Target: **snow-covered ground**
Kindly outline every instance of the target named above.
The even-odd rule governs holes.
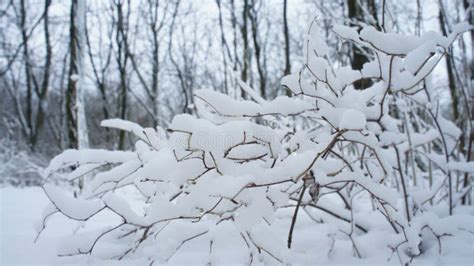
[[[91,256],[60,257],[56,255],[61,244],[61,239],[71,235],[78,228],[59,215],[50,220],[46,229],[36,243],[34,243],[37,228],[44,209],[48,201],[41,188],[31,188],[19,189],[7,187],[0,190],[0,265],[16,265],[20,264],[41,265],[68,264],[105,265],[148,265],[150,261],[143,259],[125,259],[120,262],[100,259],[100,255]],[[391,251],[384,245],[383,233],[379,232],[366,234],[357,238],[360,250],[363,255],[369,255],[370,259],[357,259],[352,256],[351,247],[348,241],[341,236],[327,237],[332,225],[329,223],[316,225],[308,219],[301,215],[295,234],[295,249],[314,246],[307,252],[316,261],[310,265],[319,264],[357,264],[361,265],[372,264],[400,264],[395,257],[387,261]],[[473,265],[474,257],[474,221],[471,217],[474,213],[472,208],[459,208],[458,212],[469,214],[464,217],[469,220],[461,222],[466,228],[465,234],[443,237],[441,255],[438,254],[438,248],[435,238],[424,246],[425,252],[413,261],[413,265]],[[201,265],[206,264],[209,259],[208,247],[197,241],[183,247],[168,263],[176,265]],[[241,247],[233,246],[235,242],[224,240],[233,238],[229,231],[229,235],[224,235],[221,243],[228,242],[227,246],[223,245],[212,256],[212,260],[217,264],[245,264],[246,260]],[[103,215],[95,223],[99,226],[109,223],[114,217],[110,215]],[[336,239],[334,248],[331,251],[332,239]],[[268,241],[278,241],[281,239],[268,239]],[[286,225],[280,224],[282,231]],[[289,214],[279,214],[284,216]]]
[[[49,226],[39,240],[35,244],[34,242],[36,235],[36,227],[40,221],[44,208],[48,205],[48,200],[41,188],[37,187],[21,189],[8,187],[0,189],[0,265],[43,265],[66,264],[78,262],[82,262],[88,264],[87,260],[75,258],[61,258],[57,256],[57,250],[62,238],[71,234],[74,230],[64,217],[57,216],[50,220]]]

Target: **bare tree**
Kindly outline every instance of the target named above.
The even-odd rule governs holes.
[[[290,49],[290,36],[288,26],[288,18],[287,13],[288,5],[287,0],[283,0],[283,30],[284,34],[285,50],[285,64],[284,75],[287,75],[291,73]]]
[[[118,118],[125,119],[127,118],[128,97],[129,88],[128,87],[128,75],[127,71],[129,59],[128,46],[129,33],[130,25],[129,25],[131,10],[131,4],[130,0],[126,0],[126,10],[124,10],[124,0],[115,0],[113,3],[116,14],[113,18],[116,29],[115,35],[116,53],[116,61],[119,74],[119,89],[118,91],[119,99],[117,103]],[[126,133],[122,131],[119,135],[118,148],[122,150],[125,146],[125,141]]]
[[[190,107],[194,104],[193,97],[193,91],[195,86],[197,74],[196,73],[197,60],[198,38],[196,25],[191,28],[191,32],[185,30],[188,26],[186,22],[176,23],[176,17],[178,10],[178,5],[176,5],[172,21],[173,29],[170,33],[169,39],[170,39],[168,50],[169,50],[170,61],[174,67],[176,77],[178,78],[184,100],[182,107],[182,113],[191,113],[192,109]],[[178,51],[179,57],[176,57],[174,50]],[[180,33],[173,36],[174,31]],[[184,12],[187,13],[193,14],[190,12]]]
[[[248,15],[251,25],[251,31],[252,35],[253,47],[255,55],[255,61],[257,68],[259,79],[259,85],[260,95],[264,98],[266,98],[266,78],[267,80],[266,72],[263,65],[264,64],[263,60],[262,49],[259,36],[259,17],[258,19],[259,10],[262,6],[262,2],[258,2],[258,3],[254,0],[252,0],[251,4],[249,8]]]
[[[70,36],[69,59],[69,80],[66,95],[66,105],[67,125],[69,141],[69,147],[74,148],[84,148],[88,147],[88,137],[86,120],[85,115],[85,109],[83,95],[85,74],[84,76],[84,62],[83,62],[85,26],[85,1],[72,0],[70,11],[70,27],[69,32]]]
[[[89,17],[86,17],[85,35],[87,47],[87,52],[92,70],[94,83],[98,90],[99,91],[102,103],[102,111],[104,119],[109,119],[113,111],[111,108],[110,104],[113,100],[108,98],[110,97],[111,85],[107,78],[112,64],[113,40],[113,35],[115,24],[106,25],[107,32],[106,36],[107,38],[105,41],[103,34],[99,34],[99,47],[96,52],[91,42],[89,30],[90,21]],[[98,28],[100,33],[102,33],[103,23],[104,18],[101,18],[101,14],[95,14],[93,23],[96,30]],[[107,128],[105,140],[109,142],[111,137],[110,132]],[[107,22],[107,17],[105,19]]]
[[[231,62],[233,58],[231,54],[226,40],[224,27],[223,16],[223,12],[221,4],[221,0],[216,0],[216,2],[219,12],[219,16],[218,18],[219,22],[219,26],[221,38],[221,43],[222,47],[221,49],[223,62],[224,84],[224,92],[227,93],[229,92],[228,86],[228,72],[227,74],[228,69],[227,56]]]
[[[242,57],[243,65],[241,71],[241,79],[243,82],[247,82],[249,78],[249,74],[250,54],[249,50],[248,29],[249,6],[248,0],[244,0],[244,2],[242,12],[242,23],[240,27],[241,34],[242,38],[242,48],[243,46]],[[244,97],[245,93],[245,92],[241,93]]]
[[[6,88],[10,95],[14,99],[17,117],[16,122],[20,125],[23,134],[30,149],[35,151],[39,136],[43,127],[45,119],[45,108],[48,94],[51,71],[52,55],[51,42],[49,30],[49,9],[51,2],[50,0],[45,1],[43,12],[29,30],[27,23],[29,16],[25,0],[21,0],[19,4],[19,11],[15,4],[11,4],[19,21],[19,26],[21,33],[21,44],[18,48],[22,47],[23,64],[25,79],[24,83],[15,80],[15,75],[11,75],[11,82],[4,82]],[[30,49],[30,39],[35,29],[42,21],[45,45],[44,65],[41,67],[42,71],[42,75],[37,75],[33,69],[34,64]],[[26,86],[26,97],[25,102],[21,100],[22,83]],[[7,67],[5,71],[12,71],[10,63],[7,63]]]

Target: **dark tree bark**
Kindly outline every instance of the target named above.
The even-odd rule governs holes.
[[[382,31],[382,28],[379,22],[377,8],[376,1],[374,0],[367,0],[367,6],[370,14],[374,20],[373,23],[373,25],[377,30]]]
[[[38,105],[36,119],[36,128],[33,136],[31,142],[33,148],[36,146],[38,139],[40,133],[43,127],[45,118],[44,102],[47,100],[47,97],[49,85],[49,81],[51,73],[52,49],[51,45],[49,29],[49,7],[51,3],[51,0],[45,0],[43,24],[44,26],[45,47],[46,51],[45,56],[45,63],[42,81],[41,89],[37,93],[38,101]]]
[[[216,0],[216,3],[218,7],[219,13],[218,20],[219,18],[219,25],[221,37],[222,53],[223,60],[224,66],[224,93],[228,94],[228,80],[227,75],[228,77],[227,70],[227,60],[226,51],[229,52],[229,50],[227,44],[224,32],[223,19],[222,13],[221,0]],[[231,60],[233,59],[232,58],[229,53],[230,59]]]
[[[359,0],[347,0],[348,10],[348,16],[351,21],[351,26],[355,27],[359,27],[358,22],[363,22],[364,20],[363,13],[358,3]],[[351,65],[353,69],[357,70],[361,70],[364,64],[369,61],[360,48],[356,46],[353,46],[352,52]],[[360,79],[354,83],[354,87],[359,90],[367,88],[372,85],[372,81],[369,79]]]
[[[264,68],[262,65],[261,58],[262,57],[261,52],[261,46],[259,41],[258,30],[258,12],[256,6],[255,0],[252,0],[252,4],[248,14],[251,23],[252,39],[254,47],[255,57],[260,82],[259,83],[259,87],[262,98],[266,99],[266,76]]]
[[[470,30],[471,44],[471,49],[470,72],[470,82],[467,83],[470,84],[468,93],[472,97],[470,97],[468,105],[471,107],[469,111],[470,113],[470,118],[474,117],[474,97],[473,99],[474,93],[474,56],[474,30]],[[467,139],[466,157],[467,161],[472,161],[472,148],[474,140],[474,130],[471,126],[471,132],[465,132],[470,135]],[[470,6],[469,0],[464,0],[464,7],[468,15],[468,21],[472,26],[474,23],[474,7]],[[470,185],[470,177],[469,173],[465,173],[463,179],[463,187],[465,188]],[[462,204],[470,203],[470,199],[466,194],[462,199]]]
[[[234,63],[233,70],[236,71],[237,71],[239,65],[241,65],[238,54],[237,49],[237,31],[238,33],[237,26],[237,20],[235,4],[234,0],[232,0],[230,1],[231,7],[231,21],[233,33],[233,45]]]
[[[160,44],[158,35],[162,28],[164,24],[165,15],[164,14],[163,19],[159,24],[158,15],[159,5],[159,1],[154,2],[149,1],[150,15],[150,30],[152,34],[152,69],[151,92],[151,100],[153,112],[153,124],[155,128],[158,124],[159,108],[158,98],[159,88],[159,75],[161,64],[159,56]]]
[[[249,5],[248,0],[244,0],[244,4],[242,12],[242,20],[241,31],[243,46],[243,66],[241,72],[241,79],[244,83],[248,81],[249,57],[249,51],[248,30],[248,23]],[[246,92],[242,91],[242,96],[245,97],[245,93]]]
[[[451,110],[453,115],[454,123],[459,124],[459,120],[460,116],[459,111],[458,97],[456,89],[456,84],[451,55],[449,51],[445,56],[446,62],[446,67],[448,78],[448,85],[450,92],[452,102],[451,105]],[[444,16],[443,12],[439,11],[439,21],[441,30],[443,34],[443,35],[447,36],[448,33],[446,27],[445,22],[446,24],[446,19]]]
[[[76,23],[77,9],[77,0],[72,0],[71,4],[70,15],[70,27],[69,31],[70,37],[69,57],[70,55],[69,67],[68,84],[66,94],[66,115],[68,136],[69,142],[68,146],[70,148],[79,149],[79,141],[77,119],[78,119],[77,114],[76,97],[77,99],[77,80],[74,80],[72,77],[79,74],[78,69],[77,63],[78,55],[78,35]]]
[[[110,40],[110,42],[106,50],[106,58],[103,64],[101,51],[98,56],[98,64],[95,59],[96,56],[93,54],[87,24],[87,20],[86,18],[85,34],[86,44],[88,49],[88,53],[89,59],[91,63],[94,79],[96,86],[99,91],[102,102],[102,107],[103,119],[110,119],[109,102],[107,96],[107,91],[110,89],[106,82],[106,73],[110,66],[113,48],[112,36],[113,34],[113,27],[109,30],[107,35]],[[110,141],[110,132],[109,128],[105,128],[106,134],[106,142]]]
[[[85,1],[72,0],[70,12],[70,25],[69,32],[70,36],[69,49],[69,65],[68,86],[66,92],[66,112],[67,128],[69,141],[68,146],[75,149],[85,148],[89,145],[88,141],[85,111],[82,89],[84,76],[83,54],[84,46],[84,42],[85,8]]]
[[[21,0],[20,5],[20,15],[21,13],[20,21],[21,33],[23,45],[23,55],[25,63],[25,67],[26,87],[27,91],[26,92],[26,123],[27,127],[26,132],[26,137],[30,143],[30,148],[33,148],[31,144],[31,139],[33,130],[33,121],[32,123],[33,110],[32,106],[33,102],[32,96],[33,98],[32,77],[31,68],[29,56],[29,38],[26,27],[27,11],[25,5],[25,0]]]
[[[291,70],[290,51],[290,36],[288,26],[287,10],[288,6],[287,4],[287,0],[283,0],[283,27],[285,46],[285,64],[284,75],[288,75],[291,74]]]
[[[127,4],[127,12],[128,13],[124,14],[123,5],[123,1],[117,1],[115,4],[117,12],[117,29],[116,33],[117,55],[116,61],[118,66],[119,74],[119,91],[118,114],[120,118],[125,120],[127,116],[128,89],[127,74],[127,68],[129,56],[128,50],[126,46],[128,39],[129,22],[130,10],[130,0],[128,0]],[[119,138],[118,149],[125,149],[125,139],[126,135],[125,131],[120,131]]]

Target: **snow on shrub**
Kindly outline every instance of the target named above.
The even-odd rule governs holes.
[[[236,250],[244,250],[247,264],[258,260],[268,263],[308,262],[308,256],[329,253],[338,246],[335,241],[349,243],[355,257],[369,258],[371,248],[358,244],[366,236],[376,231],[384,235],[384,246],[378,248],[397,255],[401,263],[411,261],[422,253],[423,231],[428,230],[440,241],[459,232],[450,219],[452,227],[446,225],[460,199],[471,191],[467,188],[457,188],[453,179],[456,173],[474,172],[472,163],[467,163],[453,153],[460,133],[459,129],[439,113],[437,104],[424,82],[458,35],[470,29],[467,23],[456,25],[449,37],[430,32],[420,37],[381,32],[368,25],[359,33],[352,28],[340,25],[333,26],[333,32],[343,41],[350,41],[370,51],[373,60],[365,64],[361,71],[345,66],[337,67],[330,61],[329,50],[315,26],[310,27],[304,46],[304,67],[298,72],[283,78],[282,85],[292,91],[293,97],[280,96],[270,101],[263,100],[245,84],[241,84],[255,101],[238,99],[210,90],[199,90],[194,93],[198,117],[182,114],[175,117],[167,130],[140,127],[134,123],[115,119],[103,121],[102,125],[132,132],[137,139],[134,151],[68,150],[54,158],[42,174],[46,178],[60,171],[67,171],[71,182],[87,174],[84,190],[76,199],[62,190],[47,184],[42,187],[52,204],[45,212],[43,226],[52,214],[60,213],[72,220],[90,222],[102,212],[110,212],[119,219],[100,229],[79,231],[61,251],[60,255],[95,254],[109,242],[107,257],[118,259],[136,256],[158,263],[166,262],[188,242],[207,243],[210,263],[215,258],[212,253],[227,242]],[[308,233],[329,222],[327,236],[334,241],[315,253],[307,253],[314,243],[328,240],[309,238],[298,233],[298,221],[302,215],[314,221]],[[356,90],[352,84],[361,79],[372,79],[373,85],[363,90]],[[431,211],[433,203],[441,203],[443,213]],[[140,195],[139,199],[131,199],[130,187]],[[370,219],[384,219],[375,227]]]

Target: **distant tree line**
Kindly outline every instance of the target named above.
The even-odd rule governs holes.
[[[100,128],[100,120],[111,118],[132,120],[144,126],[166,126],[174,115],[180,113],[195,114],[193,90],[208,88],[244,99],[249,97],[239,86],[237,79],[247,83],[257,91],[263,99],[271,99],[278,95],[292,94],[280,85],[280,78],[303,65],[302,58],[303,38],[308,21],[314,20],[328,36],[334,22],[358,28],[363,23],[372,25],[377,29],[420,35],[428,29],[440,30],[447,35],[454,23],[465,20],[473,21],[472,6],[469,0],[439,1],[418,0],[402,5],[392,0],[289,1],[285,0],[266,1],[250,0],[165,1],[153,0],[67,1],[45,0],[5,0],[0,5],[0,110],[1,115],[0,136],[5,147],[49,158],[65,148],[94,147],[124,149],[134,143],[127,133]],[[440,84],[439,93],[445,96],[441,111],[449,113],[463,133],[458,144],[458,153],[471,161],[473,133],[472,127],[473,75],[473,48],[474,32],[469,37],[460,38],[447,52],[445,67],[435,73],[448,76],[448,84]],[[374,55],[362,47],[341,46],[331,52],[338,65],[349,65],[359,70]],[[371,85],[371,80],[360,80],[353,86],[362,90]],[[436,20],[432,18],[425,7],[429,3],[437,8]],[[437,86],[437,77],[433,76],[428,86]],[[337,45],[336,40],[325,40],[331,44]]]

